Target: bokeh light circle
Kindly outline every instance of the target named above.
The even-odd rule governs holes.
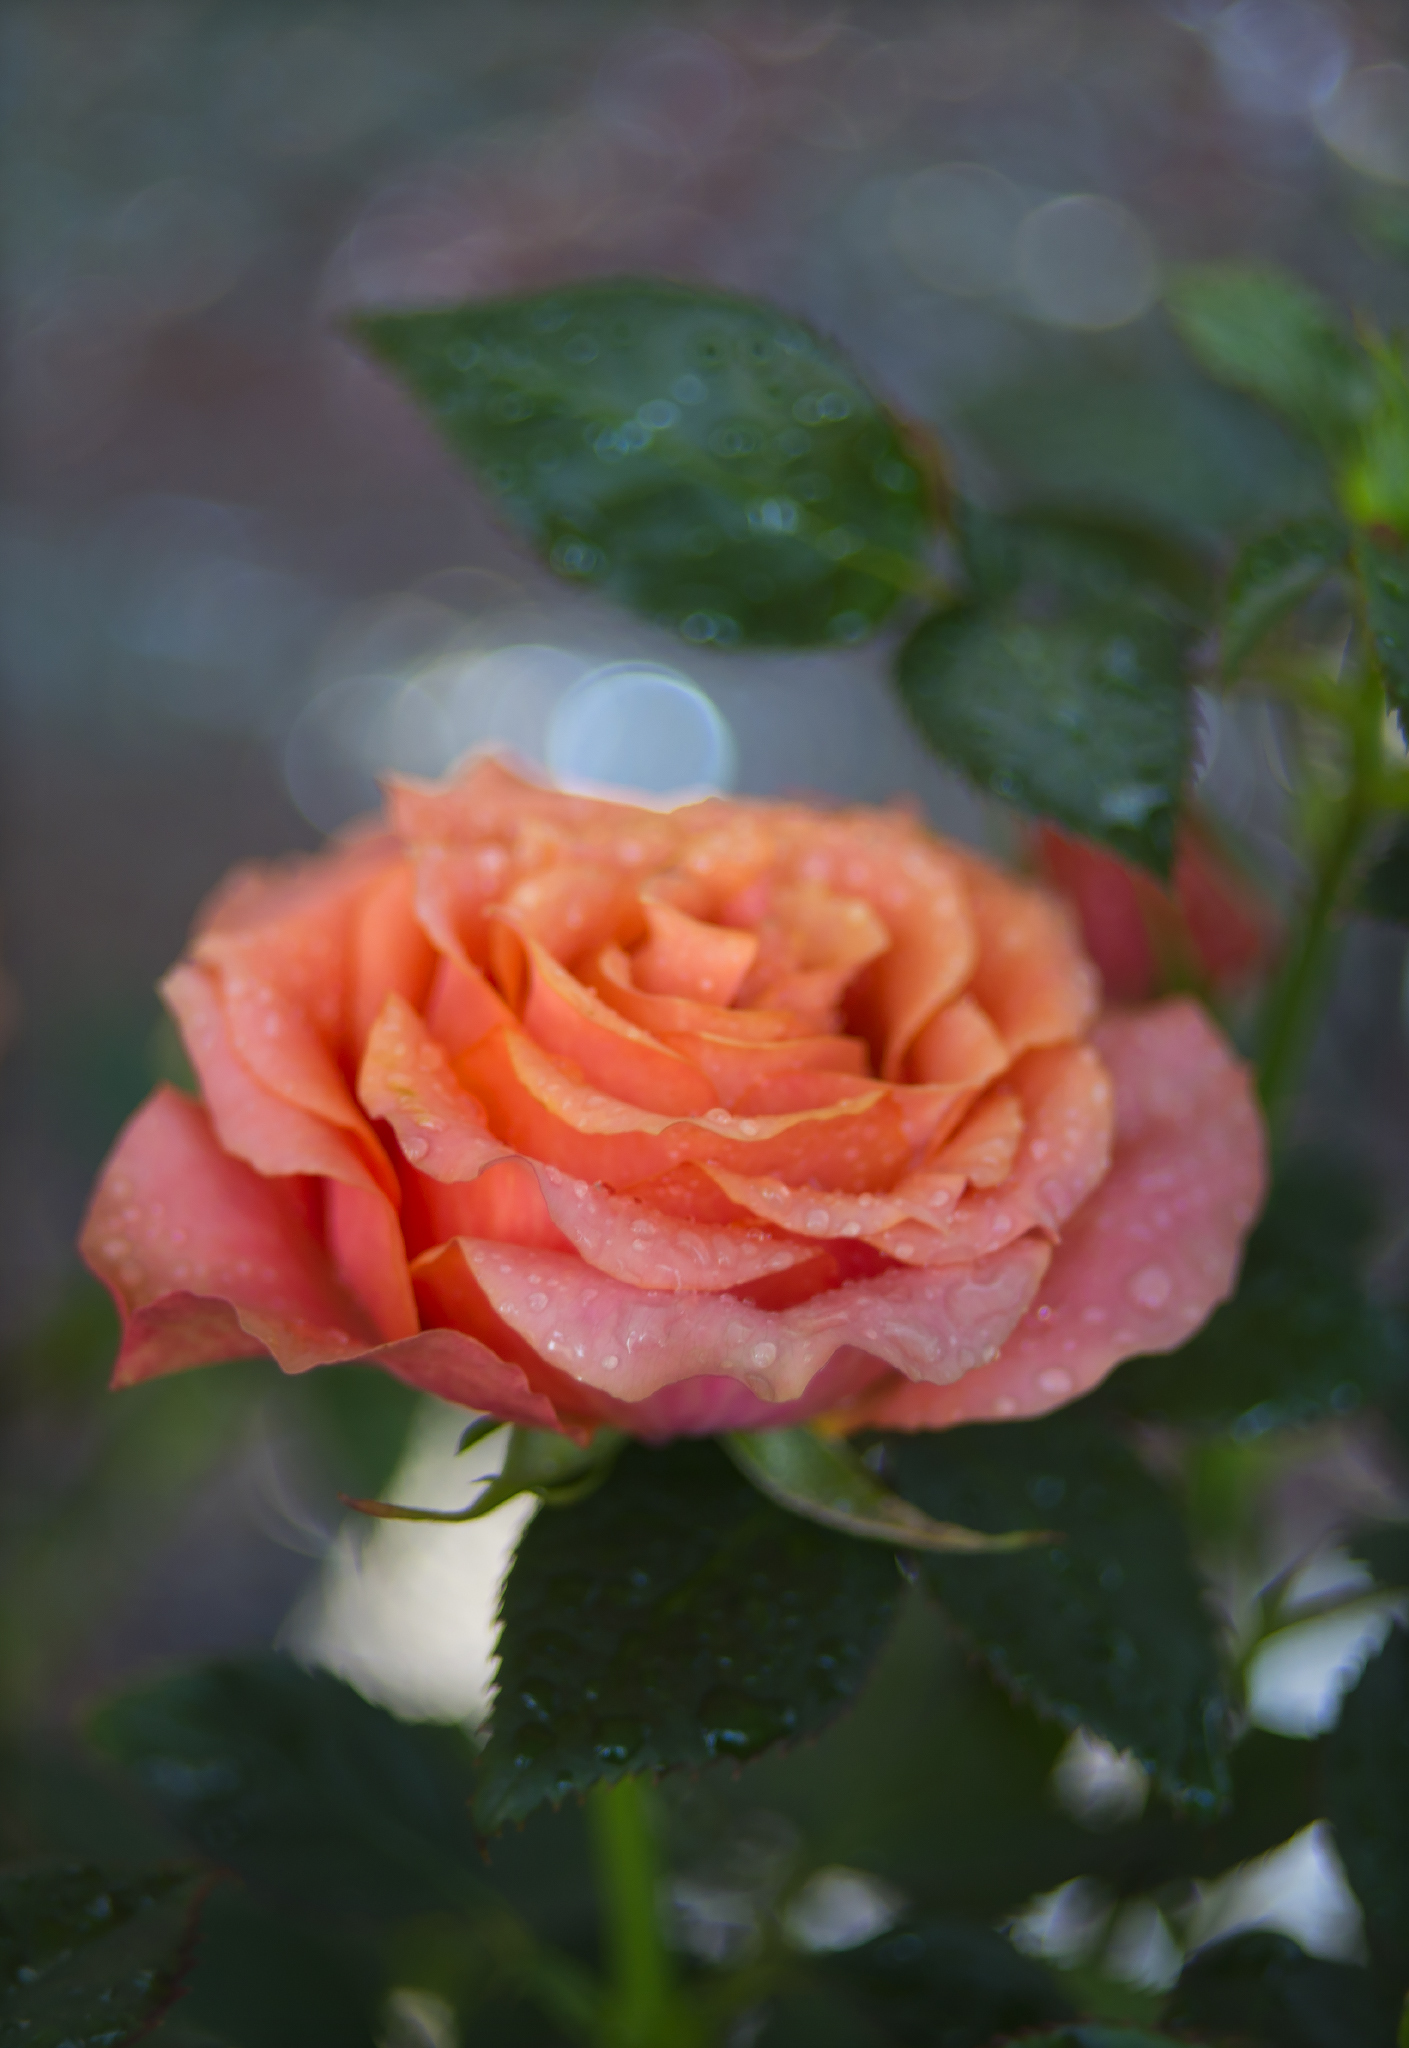
[[[547,734],[546,765],[555,777],[569,785],[631,789],[659,798],[690,790],[730,788],[735,775],[736,751],[731,728],[711,699],[683,675],[651,663],[616,663],[584,677],[564,697],[552,715]]]

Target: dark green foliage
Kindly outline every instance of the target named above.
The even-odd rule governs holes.
[[[1345,560],[1350,538],[1342,523],[1324,515],[1291,520],[1246,542],[1231,569],[1225,593],[1221,624],[1223,673],[1234,676],[1263,637],[1298,605],[1314,593]]]
[[[1170,2035],[1141,2027],[1085,2022],[1048,2031],[1022,2036],[1022,2048],[1187,2048],[1187,2044]]]
[[[1353,439],[1375,398],[1370,360],[1352,342],[1331,305],[1293,276],[1274,268],[1228,264],[1196,267],[1175,274],[1165,297],[1179,335],[1203,369],[1216,378],[1264,402],[1290,424],[1330,452],[1339,452]]]
[[[985,2048],[990,2041],[1070,2016],[1072,2007],[1049,1970],[1018,1953],[1005,1938],[982,1926],[950,1919],[906,1924],[856,1948],[817,1961],[807,1973],[814,1980],[809,1992],[783,2000],[759,2039],[759,2048],[772,2048],[830,2037],[815,2031],[824,2024],[842,2041],[893,2043],[893,2048]]]
[[[1203,1599],[1175,1502],[1089,1406],[1024,1423],[985,1425],[886,1440],[888,1473],[898,1490],[933,1515],[980,1528],[1048,1528],[1058,1533],[1051,1546],[1009,1557],[922,1558],[921,1575],[1005,1686],[1069,1727],[1084,1723],[1120,1749],[1132,1750],[1170,1794],[1204,1808],[1216,1807],[1227,1791],[1225,1699],[1212,1621]]]
[[[198,1913],[208,1881],[184,1867],[134,1871],[70,1862],[48,1862],[0,1871],[0,2048],[117,2048],[145,2033],[178,1994],[191,1963]]]
[[[861,639],[888,614],[901,591],[923,581],[918,565],[930,522],[923,479],[894,426],[836,352],[803,325],[751,300],[656,280],[623,279],[434,312],[359,315],[354,331],[426,407],[445,436],[558,574],[668,625],[698,644],[800,646]]]
[[[152,2048],[205,2048],[208,2042],[224,2048],[373,2048],[387,1988],[385,1962],[376,1945],[341,1931],[330,1931],[253,1899],[241,1886],[227,1885],[218,1888],[202,1917],[199,1942],[186,1994],[152,2040]]]
[[[1363,597],[1368,633],[1390,708],[1396,713],[1402,733],[1409,739],[1409,545],[1382,530],[1382,537],[1360,536],[1356,546],[1355,565]]]
[[[1176,812],[1189,755],[1189,707],[1181,676],[1186,635],[1171,615],[1142,595],[1070,597],[1054,591],[1051,603],[1036,602],[1026,588],[1021,596],[993,605],[968,605],[926,618],[904,646],[897,665],[897,683],[908,711],[932,747],[981,786],[1031,814],[1049,818],[1164,876],[1172,864]]]
[[[1390,1523],[1373,1523],[1361,1529],[1354,1538],[1353,1547],[1356,1554],[1366,1562],[1380,1586],[1409,1589],[1409,1521]]]
[[[1248,1931],[1197,1952],[1186,1965],[1164,2015],[1169,2025],[1229,2035],[1272,2048],[1394,2048],[1398,2005],[1363,1968],[1307,1955],[1293,1939],[1273,1931]]]
[[[902,1587],[892,1552],[877,1544],[857,1542],[790,1515],[759,1495],[710,1443],[680,1442],[663,1450],[628,1447],[609,1483],[578,1506],[542,1513],[529,1525],[516,1555],[503,1596],[499,1682],[475,1812],[488,1831],[601,1778],[748,1756],[824,1725],[858,1689],[891,1621]]]
[[[1409,1634],[1398,1624],[1345,1700],[1339,1722],[1328,1744],[1327,1809],[1347,1876],[1363,1908],[1372,1951],[1402,1992],[1409,1991]]]
[[[1365,914],[1385,921],[1409,925],[1409,825],[1399,827],[1364,877],[1354,908]]]
[[[1409,1377],[1409,1358],[1400,1321],[1367,1299],[1359,1278],[1359,1252],[1374,1220],[1364,1185],[1333,1157],[1304,1156],[1283,1167],[1263,1217],[1250,1238],[1237,1293],[1176,1353],[1130,1361],[1119,1369],[1098,1399],[1109,1409],[1196,1426],[1230,1428],[1240,1437],[1347,1413],[1403,1388]]]
[[[402,1723],[327,1673],[305,1671],[284,1655],[271,1654],[207,1665],[130,1691],[101,1708],[91,1726],[99,1748],[133,1774],[156,1806],[186,1838],[218,1865],[232,1869],[266,1895],[319,1913],[391,1916],[465,1906],[484,1895],[469,1804],[473,1788],[474,1752],[459,1729]]]

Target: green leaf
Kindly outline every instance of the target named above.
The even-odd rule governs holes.
[[[977,1554],[991,1554],[1030,1548],[1046,1540],[1044,1532],[1018,1531],[996,1536],[935,1522],[879,1482],[846,1442],[825,1438],[806,1427],[728,1434],[719,1441],[743,1475],[765,1495],[789,1511],[858,1538],[925,1550]]]
[[[1012,1557],[921,1558],[922,1577],[1007,1688],[1068,1726],[1085,1725],[1121,1750],[1131,1750],[1171,1795],[1207,1811],[1222,1802],[1228,1788],[1225,1697],[1215,1638],[1176,1505],[1097,1414],[1082,1408],[1029,1422],[966,1426],[937,1434],[886,1438],[888,1475],[899,1491],[933,1515],[980,1527],[1046,1526],[1060,1532],[1050,1548]]]
[[[782,2002],[759,2038],[759,2048],[775,2048],[827,2039],[822,2026],[840,2010],[857,2021],[857,2043],[880,2040],[897,2048],[932,2048],[938,2038],[945,2048],[985,2048],[992,2040],[1069,2017],[1073,2008],[1049,1970],[1018,1952],[1000,1933],[958,1919],[933,1919],[906,1924],[860,1946],[813,1963],[809,1972],[818,1989],[810,1996]],[[943,2033],[936,2035],[937,2016],[943,2015]]]
[[[1388,922],[1409,925],[1409,823],[1400,827],[1363,879],[1354,908],[1364,914]]]
[[[177,1996],[191,1964],[197,1918],[210,1879],[185,1867],[136,1872],[73,1862],[49,1862],[0,1871],[0,2048],[115,2048],[146,2033]]]
[[[216,1891],[203,1914],[192,1974],[177,2008],[152,2039],[152,2048],[354,2048],[383,2038],[378,2024],[390,1985],[381,1942],[368,1940],[362,1927],[325,1926],[254,1898],[243,1886],[225,1885]],[[307,1901],[309,1912],[316,1914],[316,1901]]]
[[[1409,1988],[1409,1633],[1395,1625],[1381,1651],[1369,1663],[1343,1705],[1340,1721],[1329,1739],[1327,1770],[1327,1813],[1346,1874],[1364,1910],[1372,1953],[1394,1971],[1401,1990]]]
[[[576,1507],[537,1515],[520,1542],[502,1600],[499,1681],[475,1813],[487,1832],[603,1778],[756,1755],[774,1743],[822,1728],[859,1688],[894,1614],[903,1585],[892,1556],[787,1514],[760,1496],[710,1443],[683,1441],[661,1450],[629,1446],[608,1485]]]
[[[1033,509],[1001,516],[964,499],[955,506],[955,536],[969,589],[975,597],[989,602],[1028,588],[1045,608],[1062,599],[1118,600],[1136,590],[1196,612],[1207,606],[1211,593],[1209,568],[1203,555],[1168,532],[1128,518],[1118,519],[1078,508]]]
[[[1021,2048],[1189,2048],[1189,2044],[1163,2032],[1156,2033],[1142,2027],[1131,2027],[1093,2022],[1083,2022],[1053,2031],[1024,2035]]]
[[[1389,1998],[1364,1968],[1311,1956],[1281,1932],[1247,1931],[1200,1950],[1186,1964],[1163,2017],[1180,2028],[1214,2029],[1283,2048],[1394,2048],[1397,1999]]]
[[[1029,813],[1050,818],[1165,877],[1172,865],[1176,811],[1189,757],[1189,702],[1181,676],[1187,632],[1143,591],[1076,596],[1053,587],[1050,592],[1029,589],[997,605],[972,604],[924,619],[901,651],[895,676],[906,708],[932,747],[982,786]]]
[[[402,1723],[327,1673],[305,1671],[286,1656],[272,1653],[207,1665],[136,1688],[104,1705],[93,1718],[91,1734],[101,1750],[132,1773],[165,1817],[199,1849],[267,1895],[316,1913],[389,1915],[463,1907],[484,1893],[469,1810],[474,1781],[474,1750],[459,1729]]]
[[[1174,1353],[1131,1360],[1117,1371],[1097,1399],[1110,1410],[1187,1425],[1230,1429],[1239,1439],[1347,1413],[1409,1386],[1409,1356],[1400,1322],[1366,1296],[1359,1276],[1359,1241],[1374,1224],[1362,1183],[1332,1158],[1316,1154],[1287,1163],[1248,1245],[1237,1291],[1187,1344]]]
[[[1352,1541],[1353,1552],[1369,1566],[1377,1583],[1384,1587],[1409,1589],[1409,1521],[1371,1523],[1357,1531]]]
[[[360,314],[353,331],[429,411],[444,436],[557,573],[705,644],[801,646],[859,640],[881,622],[903,591],[924,586],[921,557],[931,525],[924,479],[895,426],[833,346],[772,307],[726,294],[657,280],[622,279],[430,312]]]
[[[1373,652],[1390,708],[1396,713],[1402,733],[1409,739],[1409,544],[1395,541],[1384,528],[1378,536],[1361,535],[1356,544],[1355,565],[1364,603],[1366,622]]]
[[[1257,644],[1285,616],[1315,592],[1346,559],[1350,535],[1341,523],[1325,515],[1291,520],[1246,542],[1233,565],[1226,589],[1222,620],[1222,665],[1225,676],[1235,676]]]
[[[433,1510],[374,1500],[345,1498],[347,1505],[370,1517],[403,1521],[460,1523],[482,1518],[507,1501],[529,1492],[548,1504],[562,1506],[584,1497],[603,1482],[626,1440],[620,1432],[599,1428],[585,1446],[558,1432],[517,1427],[513,1427],[501,1471],[488,1479],[479,1495],[466,1509]],[[459,1447],[460,1454],[474,1447],[499,1426],[487,1417],[467,1427]]]
[[[1374,401],[1374,378],[1369,358],[1349,339],[1333,306],[1293,276],[1275,268],[1228,264],[1189,268],[1174,275],[1165,298],[1178,333],[1201,366],[1215,378],[1260,400],[1325,449],[1338,453],[1352,443]]]

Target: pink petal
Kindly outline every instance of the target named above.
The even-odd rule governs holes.
[[[454,1330],[435,1329],[380,1347],[366,1355],[365,1363],[382,1367],[412,1386],[445,1400],[531,1428],[561,1429],[565,1426],[548,1397],[533,1390],[521,1366],[503,1360],[476,1339]],[[580,1436],[591,1434],[579,1425],[568,1432]]]
[[[766,1402],[796,1401],[836,1351],[853,1345],[912,1377],[941,1384],[970,1371],[994,1355],[1031,1300],[1049,1258],[1049,1247],[1031,1238],[970,1266],[918,1272],[898,1270],[838,1287],[789,1309],[771,1313],[729,1295],[695,1295],[640,1289],[585,1270],[574,1256],[461,1239],[416,1263],[418,1285],[427,1322],[461,1321],[476,1289],[490,1312],[530,1353],[574,1380],[628,1402],[640,1401],[661,1388],[702,1374],[736,1378]]]
[[[1067,1228],[1037,1300],[995,1362],[953,1387],[915,1387],[891,1380],[849,1412],[857,1423],[904,1429],[939,1428],[970,1420],[1040,1415],[1094,1388],[1124,1357],[1175,1350],[1193,1334],[1235,1285],[1243,1244],[1266,1190],[1265,1136],[1249,1073],[1196,1002],[1179,999],[1103,1021],[1094,1038],[1115,1084],[1116,1151],[1110,1172]]]
[[[222,1358],[271,1352],[289,1372],[360,1355],[377,1336],[335,1280],[329,1261],[300,1216],[297,1194],[222,1151],[204,1108],[171,1088],[161,1088],[127,1123],[107,1161],[79,1240],[84,1258],[113,1294],[124,1320],[124,1339],[113,1377],[119,1386]]]
[[[357,1301],[381,1336],[389,1341],[410,1336],[420,1328],[398,1211],[381,1191],[329,1181],[325,1191],[327,1244],[337,1275],[349,1294]]]

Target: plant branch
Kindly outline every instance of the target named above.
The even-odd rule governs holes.
[[[609,1984],[598,2037],[603,2048],[690,2048],[702,2038],[696,2019],[677,1997],[673,1964],[661,1931],[658,1903],[660,1870],[651,1787],[640,1777],[625,1777],[613,1783],[599,1782],[588,1795],[587,1806],[595,1848],[598,1890]]]

